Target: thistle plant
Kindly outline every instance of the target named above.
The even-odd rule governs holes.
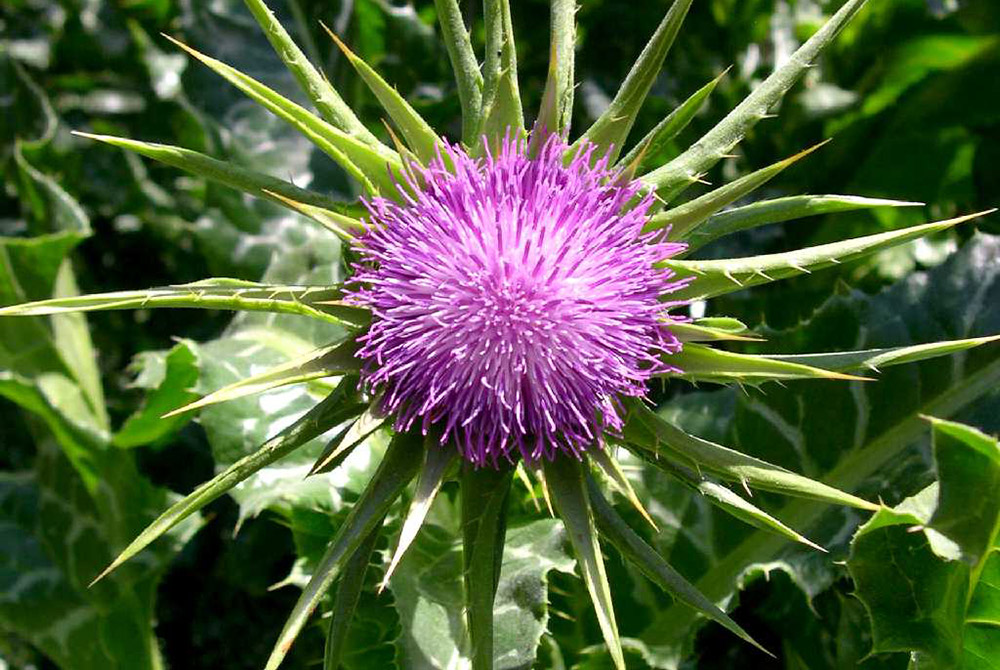
[[[394,435],[374,476],[337,531],[280,633],[265,668],[278,668],[296,637],[337,582],[325,667],[337,668],[345,634],[379,535],[397,500],[409,498],[383,581],[387,583],[416,536],[444,482],[459,481],[469,659],[474,670],[494,667],[493,607],[506,531],[505,508],[514,476],[541,492],[550,511],[563,522],[613,664],[626,667],[601,550],[602,539],[674,598],[763,650],[739,625],[676,571],[626,523],[608,500],[608,486],[650,518],[614,455],[621,447],[755,527],[822,549],[751,501],[755,489],[871,511],[874,503],[684,431],[648,408],[648,386],[659,380],[751,385],[809,378],[821,383],[875,378],[860,374],[976,347],[997,337],[942,341],[898,348],[798,355],[733,353],[717,345],[755,339],[742,323],[728,318],[692,319],[686,305],[863,257],[955,226],[976,214],[784,253],[735,259],[697,260],[696,250],[730,233],[816,214],[912,204],[853,196],[799,196],[737,204],[812,149],[685,200],[680,196],[729,153],[776,104],[866,2],[848,0],[795,54],[690,148],[661,166],[646,158],[681,132],[712,93],[718,79],[698,90],[639,141],[627,147],[631,128],[693,0],[675,0],[605,112],[579,136],[570,127],[574,88],[575,2],[552,0],[549,74],[541,105],[528,128],[520,98],[509,2],[485,1],[485,57],[481,66],[456,0],[434,2],[462,101],[462,137],[452,141],[439,135],[392,86],[330,33],[389,117],[387,143],[365,126],[300,50],[261,0],[245,2],[315,108],[313,113],[217,59],[176,44],[310,140],[356,180],[364,196],[350,204],[188,149],[104,135],[80,134],[152,158],[299,212],[340,238],[351,274],[342,285],[274,285],[221,278],[160,288],[48,300],[4,308],[0,314],[25,316],[129,308],[207,308],[297,315],[340,326],[342,337],[299,359],[220,389],[172,413],[187,412],[291,384],[330,378],[334,389],[311,410],[248,455],[169,508],[132,542],[98,579],[112,571],[172,528],[259,471],[320,436],[328,440],[311,473],[330,472],[381,429]]]

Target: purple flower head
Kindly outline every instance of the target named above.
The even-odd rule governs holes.
[[[567,161],[565,141],[552,135],[534,157],[523,139],[505,141],[497,154],[476,160],[456,145],[426,167],[413,166],[404,203],[377,198],[367,204],[370,215],[350,298],[372,309],[372,329],[362,337],[363,382],[380,397],[380,409],[394,417],[397,430],[409,430],[418,419],[425,434],[433,423],[441,429],[442,442],[453,439],[464,458],[477,464],[494,463],[517,449],[525,459],[553,458],[560,450],[575,454],[599,442],[604,431],[617,432],[623,427],[616,395],[643,396],[647,379],[668,369],[661,358],[681,348],[669,329],[668,304],[660,298],[684,283],[654,264],[684,248],[641,233],[653,196],[640,196],[640,184],[609,168],[606,157],[593,161],[594,146],[587,146]]]

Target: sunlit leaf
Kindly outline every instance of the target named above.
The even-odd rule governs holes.
[[[93,582],[102,579],[176,525],[263,468],[287,455],[302,445],[340,423],[344,420],[344,398],[348,384],[342,384],[335,392],[293,424],[261,446],[259,450],[238,461],[169,508],[135,538]]]
[[[662,150],[664,146],[679,135],[701,109],[718,84],[728,71],[728,69],[694,93],[683,102],[644,136],[634,147],[619,160],[619,165],[631,165],[642,157],[637,168],[642,169],[650,160]]]
[[[759,85],[721,121],[679,157],[645,175],[643,181],[658,192],[662,198],[669,201],[700,178],[706,171],[731,151],[757,122],[766,117],[769,111],[800,78],[816,59],[865,4],[867,0],[849,0],[781,66]]]
[[[698,261],[686,260],[674,260],[660,261],[663,266],[671,268],[682,277],[694,276],[692,283],[671,294],[671,299],[703,299],[815,271],[860,258],[955,226],[993,211],[982,212],[940,221],[787,252],[743,258]]]
[[[266,663],[265,670],[276,670],[281,664],[305,623],[324,597],[332,584],[341,574],[346,564],[356,553],[367,538],[379,529],[389,508],[419,469],[423,450],[419,440],[402,434],[394,439],[372,479],[359,500],[352,506],[347,518],[336,534],[289,616]]]
[[[245,4],[253,14],[276,53],[296,79],[302,89],[309,97],[323,118],[345,132],[356,136],[368,144],[377,145],[378,141],[358,118],[325,76],[312,65],[268,7],[263,0],[245,0]]]
[[[0,316],[35,316],[94,311],[126,309],[183,308],[270,312],[275,313],[299,315],[358,328],[367,322],[366,310],[343,304],[341,291],[334,287],[308,286],[279,286],[226,278],[214,278],[193,283],[166,287],[49,299],[0,308]]]
[[[486,29],[486,56],[483,65],[483,91],[480,134],[487,137],[493,146],[509,132],[516,136],[523,132],[524,124],[517,74],[517,61],[509,0],[487,0],[484,4],[484,17]]]
[[[823,214],[889,207],[919,207],[922,203],[842,195],[800,195],[759,201],[751,204],[733,208],[713,215],[688,233],[684,241],[688,244],[687,254],[719,238],[744,230]]]
[[[597,146],[596,155],[601,156],[609,152],[609,162],[613,164],[620,153],[638,112],[659,72],[691,5],[693,0],[675,0],[638,58],[607,109],[582,136],[575,146],[580,146],[580,142],[589,141]]]
[[[625,670],[625,663],[609,585],[588,496],[584,474],[580,464],[569,458],[559,458],[543,462],[546,479],[555,508],[566,529],[572,543],[581,573],[590,595],[604,639],[616,668]]]
[[[513,473],[513,467],[492,468],[488,467],[476,467],[466,461],[462,469],[462,503],[463,573],[466,592],[466,603],[470,644],[469,654],[473,670],[492,670],[494,658],[494,605],[503,562],[503,552],[506,536],[506,506]]]

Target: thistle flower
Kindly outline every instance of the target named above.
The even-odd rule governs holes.
[[[646,166],[645,151],[677,136],[719,82],[708,82],[618,160],[638,112],[692,2],[675,0],[605,113],[569,147],[576,3],[552,0],[551,69],[535,127],[553,132],[525,134],[509,2],[485,0],[486,58],[480,67],[456,0],[435,0],[441,29],[454,68],[463,114],[462,145],[447,143],[369,66],[340,44],[401,135],[390,147],[364,126],[323,75],[313,67],[261,0],[244,1],[317,110],[318,116],[221,62],[179,45],[300,132],[353,176],[365,193],[368,214],[290,183],[181,148],[105,136],[91,136],[291,208],[337,234],[360,258],[348,283],[340,286],[280,286],[216,279],[180,286],[51,300],[4,308],[0,314],[29,315],[137,307],[223,308],[296,314],[344,326],[345,337],[307,356],[210,394],[180,412],[314,378],[340,379],[334,391],[303,417],[164,512],[98,578],[116,568],[175,525],[256,472],[319,436],[334,435],[312,472],[336,466],[388,417],[396,433],[369,485],[333,538],[281,633],[265,668],[276,670],[306,621],[341,574],[325,665],[337,668],[342,643],[379,532],[396,499],[417,478],[386,575],[386,582],[418,532],[442,483],[457,475],[462,489],[463,570],[472,668],[486,670],[493,665],[493,606],[506,526],[503,509],[514,471],[535,474],[567,531],[612,660],[620,670],[624,660],[599,542],[602,538],[676,599],[756,645],[729,616],[672,569],[610,506],[591,470],[602,473],[642,514],[646,512],[604,442],[618,444],[743,520],[797,542],[817,546],[740,494],[753,488],[870,510],[873,503],[680,430],[640,401],[652,377],[741,384],[798,379],[860,379],[847,373],[953,353],[997,338],[977,338],[890,349],[788,357],[739,354],[711,344],[746,339],[746,327],[733,319],[685,320],[669,311],[678,305],[817,270],[957,225],[964,217],[774,255],[718,260],[688,259],[701,245],[732,232],[825,212],[914,204],[837,195],[783,198],[727,209],[809,152],[798,154],[676,205],[679,196],[731,150],[774,105],[866,2],[848,0],[798,51],[694,145],[663,166]]]
[[[441,424],[441,445],[453,442],[465,458],[476,464],[494,463],[514,449],[528,461],[554,457],[561,451],[577,456],[610,431],[619,434],[623,426],[618,395],[642,397],[646,380],[669,369],[663,358],[681,348],[666,324],[669,306],[660,298],[687,283],[656,263],[684,249],[682,244],[659,241],[662,235],[641,233],[653,196],[639,196],[641,184],[608,167],[607,156],[596,158],[594,145],[586,145],[565,164],[566,143],[552,134],[536,157],[529,157],[527,140],[507,138],[497,155],[474,160],[461,146],[447,146],[445,156],[413,169],[401,202],[379,197],[369,204],[370,228],[358,241],[363,263],[354,276],[353,302],[369,307],[374,319],[358,354],[364,360],[363,379],[380,397],[380,410],[394,417],[396,430],[406,432],[418,418],[425,435],[433,423]]]

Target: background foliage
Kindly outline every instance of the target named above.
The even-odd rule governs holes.
[[[327,389],[308,385],[215,407],[195,421],[157,417],[203,392],[310,348],[326,335],[292,317],[142,311],[0,321],[0,668],[259,668],[302,580],[369,472],[369,458],[352,459],[340,473],[302,481],[314,448],[266,470],[94,590],[85,586],[173,495],[186,492],[275,432]],[[171,47],[158,33],[175,35],[297,99],[297,89],[239,0],[6,0],[0,13],[0,305],[57,294],[137,288],[218,276],[324,282],[341,276],[339,246],[284,210],[69,134],[74,129],[174,143],[226,157],[335,195],[351,196],[345,175],[298,137]],[[1000,6],[990,0],[898,0],[870,4],[784,103],[778,119],[762,123],[709,180],[730,179],[833,136],[833,142],[768,185],[768,194],[847,193],[921,201],[927,205],[811,219],[747,233],[705,249],[707,257],[772,252],[996,206],[1000,177]],[[638,462],[627,466],[661,530],[649,538],[686,575],[719,601],[738,597],[734,618],[778,656],[768,660],[715,626],[703,627],[612,556],[608,562],[621,626],[634,667],[736,668],[906,668],[916,643],[874,644],[865,605],[878,612],[878,594],[855,598],[851,574],[863,591],[867,546],[921,539],[892,530],[935,513],[933,504],[900,512],[860,535],[849,573],[843,564],[859,515],[792,502],[757,501],[832,551],[829,556],[798,549],[735,523]],[[1000,413],[1000,357],[994,345],[961,357],[890,369],[876,385],[798,382],[761,391],[657,389],[662,412],[697,433],[894,505],[925,489],[936,477],[924,413],[959,419],[995,434]],[[768,350],[811,351],[886,346],[1000,332],[999,226],[994,218],[858,263],[721,299],[708,310],[737,315],[768,337]],[[318,28],[322,19],[453,139],[460,133],[457,98],[429,2],[274,0],[280,17],[371,128],[381,130],[377,105]],[[637,138],[696,89],[731,66],[705,108],[670,152],[696,138],[789,54],[837,4],[810,0],[702,0],[696,2],[632,136]],[[539,667],[610,668],[587,597],[553,523],[518,490],[498,601],[498,652],[511,651],[502,667]],[[376,596],[377,570],[370,571],[346,659],[347,667],[452,667],[462,634],[455,492],[449,489],[388,590]],[[575,125],[579,129],[598,115],[665,10],[664,2],[581,2]],[[548,3],[526,0],[514,4],[522,89],[532,110],[541,96],[548,54]],[[314,667],[322,655],[324,629],[315,624],[294,648],[288,668]],[[921,667],[946,667],[955,640],[921,640]],[[966,611],[958,606],[942,626],[962,628]],[[924,566],[944,560],[931,540]],[[959,578],[942,562],[942,588]]]

